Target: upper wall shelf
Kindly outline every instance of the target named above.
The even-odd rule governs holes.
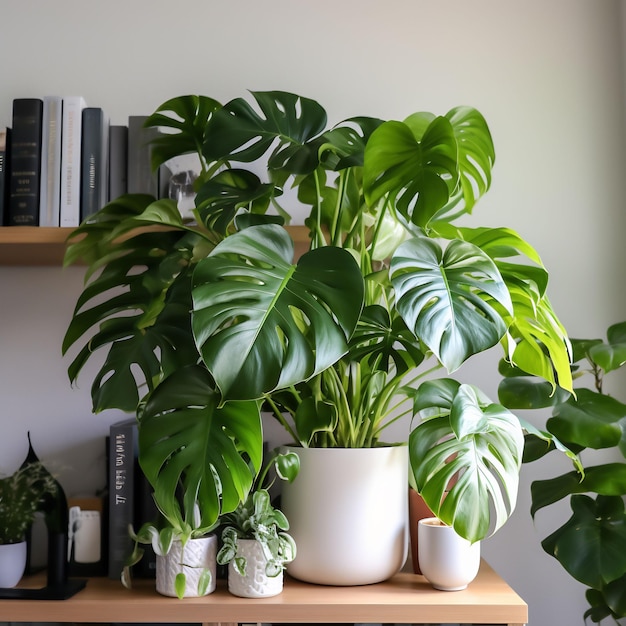
[[[7,266],[61,266],[65,250],[66,240],[73,228],[41,227],[11,227],[0,227],[0,265]],[[295,242],[299,253],[303,252],[308,243],[308,230],[303,226],[292,226],[288,229]]]

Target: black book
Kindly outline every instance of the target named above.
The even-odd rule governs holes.
[[[152,170],[151,159],[152,150],[151,143],[159,134],[157,128],[147,128],[143,127],[148,116],[137,115],[128,117],[128,160],[127,177],[128,193],[139,193],[152,195],[155,199],[159,197],[159,179],[158,172]]]
[[[109,179],[108,173],[109,167],[108,149],[109,141],[109,124],[101,107],[87,107],[82,110],[82,132],[80,188],[81,192],[80,201],[80,218],[81,222],[95,213],[107,203]]]
[[[153,500],[151,487],[140,469],[138,462],[138,431],[135,417],[111,425],[109,441],[109,467],[108,578],[119,580],[124,566],[133,549],[133,542],[129,533],[131,525],[137,532],[144,522],[157,522],[158,512]],[[137,577],[154,577],[156,572],[156,558],[150,546],[142,546],[145,550],[143,558],[133,569],[133,575]]]
[[[109,199],[114,200],[127,193],[128,141],[128,127],[121,125],[111,125],[109,131]]]
[[[41,159],[42,122],[43,104],[42,99],[25,98],[13,99],[12,128],[12,144],[10,182],[9,188],[8,225],[26,225],[37,226],[39,221]]]
[[[0,129],[0,227],[7,224],[8,200],[9,178],[8,168],[10,159],[10,143],[11,129],[7,127]]]

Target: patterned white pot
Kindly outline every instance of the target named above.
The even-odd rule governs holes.
[[[205,537],[190,539],[183,548],[181,541],[175,541],[167,555],[156,557],[156,591],[164,596],[176,597],[175,582],[177,574],[184,573],[186,577],[186,586],[184,597],[195,597],[212,593],[216,587],[216,570],[217,536],[212,535]],[[208,569],[211,574],[211,581],[205,593],[201,594],[197,591],[202,573]]]
[[[267,562],[260,543],[252,539],[238,539],[237,556],[246,558],[246,566],[245,575],[241,576],[234,568],[233,561],[228,564],[228,590],[234,595],[247,598],[258,598],[274,596],[280,594],[283,589],[283,571],[277,577],[268,577],[265,570]]]
[[[288,448],[300,456],[300,470],[293,483],[283,483],[281,507],[290,524],[289,532],[297,545],[297,554],[293,562],[286,565],[288,574],[303,581],[319,584],[345,586],[369,584],[386,580],[401,569],[408,555],[408,450],[406,445],[358,449],[323,448]]]
[[[16,586],[23,576],[25,569],[27,553],[27,543],[24,541],[19,543],[9,544],[0,544],[0,588],[11,588]]]

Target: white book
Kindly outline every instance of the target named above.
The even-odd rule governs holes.
[[[63,99],[58,96],[45,96],[43,100],[42,133],[42,150],[41,169],[39,226],[60,226],[61,158],[62,107]]]
[[[77,227],[80,222],[80,190],[82,115],[82,110],[87,106],[84,98],[80,96],[72,96],[63,98],[61,166],[61,178],[60,227]]]

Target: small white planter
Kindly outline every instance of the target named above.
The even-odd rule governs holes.
[[[0,545],[0,588],[11,588],[16,586],[23,576],[25,569],[27,553],[27,543],[25,541],[17,543]]]
[[[453,528],[444,524],[438,518],[433,517],[423,519],[418,522],[418,552],[419,566],[423,575],[435,589],[447,591],[455,591],[465,589],[474,579],[478,572],[480,564],[480,542],[471,543],[458,535]]]
[[[156,591],[164,596],[176,597],[175,580],[178,573],[184,573],[186,577],[186,586],[184,597],[195,597],[212,593],[216,587],[216,570],[217,536],[212,535],[205,537],[190,539],[183,548],[181,541],[175,541],[167,555],[156,557]],[[201,576],[205,570],[209,570],[211,574],[211,581],[205,593],[200,594],[198,589]]]
[[[228,566],[228,586],[229,592],[236,596],[248,598],[258,598],[275,596],[281,593],[283,589],[283,571],[277,577],[268,577],[266,573],[266,565],[267,561],[259,542],[253,539],[239,539],[237,545],[237,556],[246,558],[246,566],[245,575],[241,576],[235,569],[232,560]]]

